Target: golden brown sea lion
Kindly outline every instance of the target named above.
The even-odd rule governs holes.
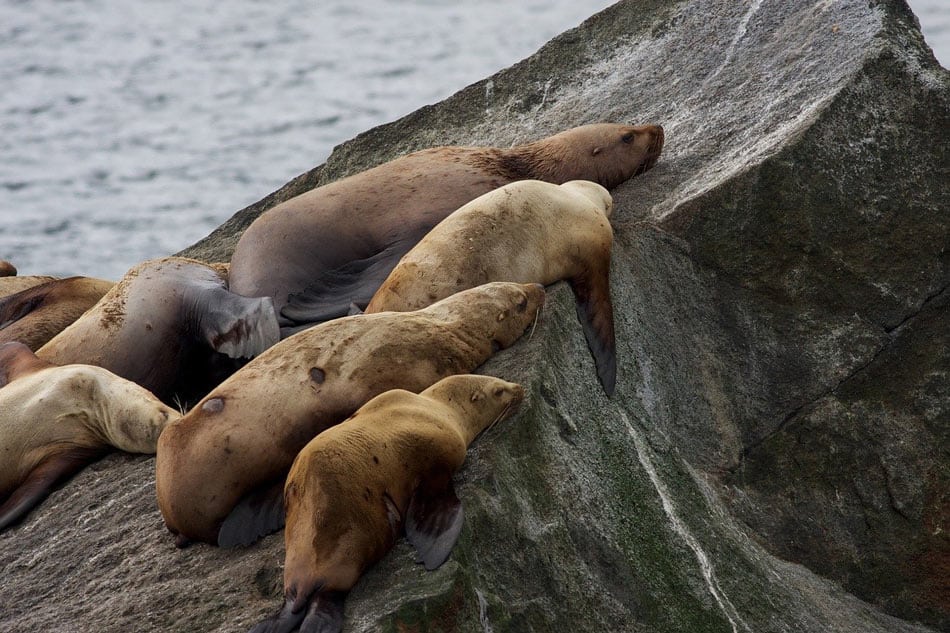
[[[171,257],[146,262],[134,267],[91,309],[37,351],[39,357],[59,365],[77,363],[97,365],[141,385],[168,402],[175,395],[185,399],[202,396],[220,381],[218,376],[202,377],[212,361],[222,354],[232,359],[252,357],[278,341],[279,335],[276,317],[270,298],[246,298],[227,291],[227,282],[220,271],[205,263],[178,257]]]
[[[451,478],[464,461],[468,445],[485,429],[514,412],[525,393],[520,385],[488,376],[461,375],[445,378],[417,395],[403,390],[391,390],[373,398],[343,423],[320,434],[305,446],[294,462],[284,488],[286,512],[284,585],[285,605],[276,616],[257,625],[251,633],[267,633],[293,630],[299,622],[301,631],[339,632],[342,626],[343,599],[366,569],[384,557],[403,531],[428,571],[444,563],[459,536],[464,515]]]
[[[0,531],[16,522],[46,497],[57,482],[70,476],[114,447],[135,453],[154,453],[158,436],[166,424],[180,416],[178,412],[162,403],[150,392],[101,368],[87,365],[56,366],[38,358],[23,343],[11,342],[0,345],[0,489]]]
[[[494,281],[550,284],[562,279],[570,281],[577,300],[577,312],[596,363],[598,376],[608,396],[614,392],[616,368],[613,313],[609,290],[609,275],[612,235],[609,219],[612,209],[612,198],[605,188],[591,181],[573,181],[560,185],[533,180],[512,183],[476,198],[444,219],[404,256],[370,301],[365,313],[417,310],[463,289]]]
[[[15,276],[17,273],[17,269],[9,262],[4,260],[0,260],[0,277]]]
[[[113,282],[96,278],[80,277],[70,277],[45,282],[0,299],[0,342],[20,341],[35,351],[59,333],[95,304],[114,286]]]
[[[333,320],[289,337],[259,356],[217,387],[180,420],[166,428],[159,441],[156,466],[158,504],[167,525],[182,545],[193,539],[226,546],[249,543],[283,524],[282,485],[288,469],[300,449],[321,431],[340,422],[375,395],[397,387],[417,392],[450,375],[471,372],[499,349],[511,345],[535,319],[545,295],[539,284],[494,283],[467,290],[417,312],[362,315]]]
[[[244,296],[271,296],[280,314],[292,293],[306,297],[306,310],[294,306],[293,298],[281,324],[285,334],[301,324],[316,323],[348,314],[352,302],[362,309],[401,257],[441,220],[467,202],[498,187],[517,180],[536,179],[558,184],[577,179],[592,180],[610,189],[655,165],[663,146],[663,129],[653,125],[596,124],[574,128],[544,139],[508,149],[489,147],[440,147],[415,152],[379,166],[301,194],[266,211],[249,226],[237,244],[231,262],[230,290]]]

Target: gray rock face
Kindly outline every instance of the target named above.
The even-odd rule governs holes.
[[[372,130],[337,148],[327,162],[237,215],[186,254],[214,261],[226,260],[240,232],[260,211],[299,192],[422,147],[443,144],[514,144],[592,121],[656,122],[666,127],[666,151],[657,168],[615,189],[613,281],[618,340],[618,388],[613,400],[602,395],[566,285],[553,286],[537,330],[480,370],[524,383],[530,394],[520,413],[476,441],[457,480],[467,519],[458,546],[445,566],[426,574],[403,543],[362,579],[347,601],[345,631],[587,631],[876,632],[950,630],[948,514],[950,371],[950,235],[950,74],[936,64],[905,4],[898,0],[713,0],[642,2],[622,2],[563,35],[520,64],[389,125]],[[241,631],[277,609],[281,600],[282,534],[244,550],[174,549],[154,502],[154,460],[115,455],[83,471],[17,528],[0,535],[0,629],[12,631]]]

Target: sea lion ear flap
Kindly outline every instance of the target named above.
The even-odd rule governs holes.
[[[596,156],[602,152],[604,147],[598,146],[592,150],[591,154],[592,156]]]
[[[462,527],[464,516],[462,505],[455,492],[451,479],[449,479],[445,488],[439,491],[417,489],[410,502],[406,517],[405,530],[407,539],[417,551],[417,562],[422,562],[429,571],[436,569],[447,559],[458,538]]]

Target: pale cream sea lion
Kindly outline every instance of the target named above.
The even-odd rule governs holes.
[[[379,166],[301,194],[266,211],[249,226],[237,244],[231,262],[231,290],[245,296],[273,297],[277,311],[282,314],[285,335],[301,326],[347,315],[353,303],[362,309],[401,257],[441,220],[462,205],[491,190],[517,180],[536,179],[558,184],[577,179],[592,180],[610,189],[654,166],[662,150],[663,128],[653,125],[594,124],[574,128],[544,139],[507,149],[491,147],[438,147],[411,153]],[[288,311],[283,309],[290,295],[302,295],[306,308],[297,306],[291,297]]]
[[[420,311],[353,316],[330,321],[287,338],[256,358],[212,391],[186,415],[166,428],[159,441],[156,465],[157,502],[170,531],[178,536],[179,546],[195,540],[226,546],[247,544],[283,524],[282,487],[286,473],[300,449],[320,432],[340,422],[374,396],[395,387],[418,392],[449,375],[472,372],[497,350],[512,345],[535,320],[545,295],[539,284],[492,283],[462,292]]]
[[[577,302],[577,313],[596,363],[598,376],[607,394],[612,395],[615,386],[616,368],[613,312],[609,289],[609,273],[612,239],[612,231],[609,221],[613,205],[610,193],[602,186],[590,181],[571,181],[560,186],[532,179],[509,184],[479,197],[454,212],[436,226],[406,254],[377,291],[365,312],[417,310],[463,289],[494,281],[549,284],[566,279],[573,288]]]
[[[40,359],[22,343],[12,342],[0,345],[0,489],[0,531],[18,521],[47,496],[55,485],[114,448],[136,453],[154,453],[159,435],[166,424],[180,417],[180,413],[164,404],[148,391],[101,368],[87,365],[56,366]]]
[[[35,351],[54,337],[100,300],[115,285],[111,281],[86,277],[68,277],[44,282],[0,299],[0,343],[19,340]]]
[[[437,568],[447,559],[462,529],[463,511],[451,478],[465,460],[467,447],[482,431],[511,414],[522,401],[525,390],[519,385],[488,376],[459,375],[443,379],[417,395],[403,390],[392,390],[375,397],[343,423],[318,435],[304,447],[294,462],[284,488],[286,511],[284,585],[285,605],[277,615],[253,627],[252,633],[286,632],[300,624],[300,631],[340,632],[342,626],[344,598],[366,569],[384,557],[403,531],[428,571]]]
[[[200,397],[220,381],[221,376],[209,373],[221,355],[233,359],[253,357],[278,341],[280,332],[270,298],[246,298],[227,291],[227,280],[219,269],[202,262],[179,257],[147,261],[131,269],[95,306],[37,351],[39,357],[59,365],[77,363],[97,365],[141,385],[167,401],[176,396],[184,400]]]

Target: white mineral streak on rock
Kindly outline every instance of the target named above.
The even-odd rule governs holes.
[[[697,558],[702,575],[711,594],[730,623],[734,633],[738,633],[740,625],[745,630],[751,632],[751,628],[744,622],[731,602],[721,590],[715,578],[715,573],[709,558],[698,541],[679,517],[665,485],[659,477],[650,455],[651,450],[641,435],[635,428],[625,413],[621,412],[620,415],[635,445],[639,461],[648,475],[661,500],[664,511],[669,518],[674,532],[681,537]]]

